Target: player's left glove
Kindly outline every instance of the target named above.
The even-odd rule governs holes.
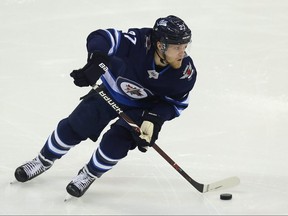
[[[133,137],[137,145],[139,150],[142,152],[145,152],[149,149],[147,148],[153,146],[153,145],[158,138],[158,135],[164,122],[164,120],[156,114],[154,113],[146,112],[145,110],[143,117],[143,122],[140,127],[142,132],[141,134],[136,134],[136,132],[132,132]]]
[[[109,59],[107,55],[100,52],[95,52],[90,55],[90,56],[87,63],[82,69],[74,70],[70,73],[70,75],[74,80],[74,84],[80,87],[87,86],[94,86],[101,75],[105,73],[108,69]]]

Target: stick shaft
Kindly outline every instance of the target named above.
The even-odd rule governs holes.
[[[176,170],[194,187],[200,192],[203,192],[204,184],[199,183],[191,178],[176,162],[172,159],[155,143],[152,146],[175,170]],[[118,113],[121,118],[125,121],[137,132],[141,132],[141,130],[139,126],[135,124],[133,120],[123,112],[123,111],[117,103],[102,90],[99,90],[97,85],[92,88],[108,103],[106,104],[108,104]]]

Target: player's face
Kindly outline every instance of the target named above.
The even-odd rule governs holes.
[[[166,51],[165,50],[166,60],[173,68],[177,69],[181,67],[182,61],[185,55],[185,51],[188,45],[189,44],[181,44],[179,45],[169,44]]]

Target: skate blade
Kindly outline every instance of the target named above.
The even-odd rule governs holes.
[[[19,183],[19,180],[18,182],[15,178],[14,180],[10,181],[10,185],[14,184]]]
[[[72,200],[73,198],[73,196],[72,196],[68,194],[67,194],[64,200],[64,202],[67,202]]]

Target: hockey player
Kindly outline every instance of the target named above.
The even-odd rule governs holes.
[[[88,60],[86,65],[79,70],[75,70],[70,73],[75,85],[80,87],[93,86],[99,81],[101,90],[118,103],[127,115],[140,126],[142,131],[139,135],[121,118],[117,119],[118,113],[93,90],[88,93],[69,116],[61,120],[47,140],[37,156],[32,160],[18,167],[15,171],[15,178],[20,182],[26,182],[45,172],[53,165],[54,161],[65,155],[70,149],[86,139],[96,142],[101,133],[111,120],[116,119],[100,140],[99,145],[89,160],[66,187],[67,192],[74,197],[81,197],[95,180],[111,169],[122,159],[127,156],[128,151],[136,148],[145,153],[149,146],[153,145],[157,139],[163,123],[178,117],[188,105],[189,92],[193,89],[197,73],[192,60],[185,51],[191,40],[191,31],[184,21],[176,16],[171,15],[156,20],[153,28],[130,28],[127,33],[114,29],[100,29],[90,33],[87,39]]]

